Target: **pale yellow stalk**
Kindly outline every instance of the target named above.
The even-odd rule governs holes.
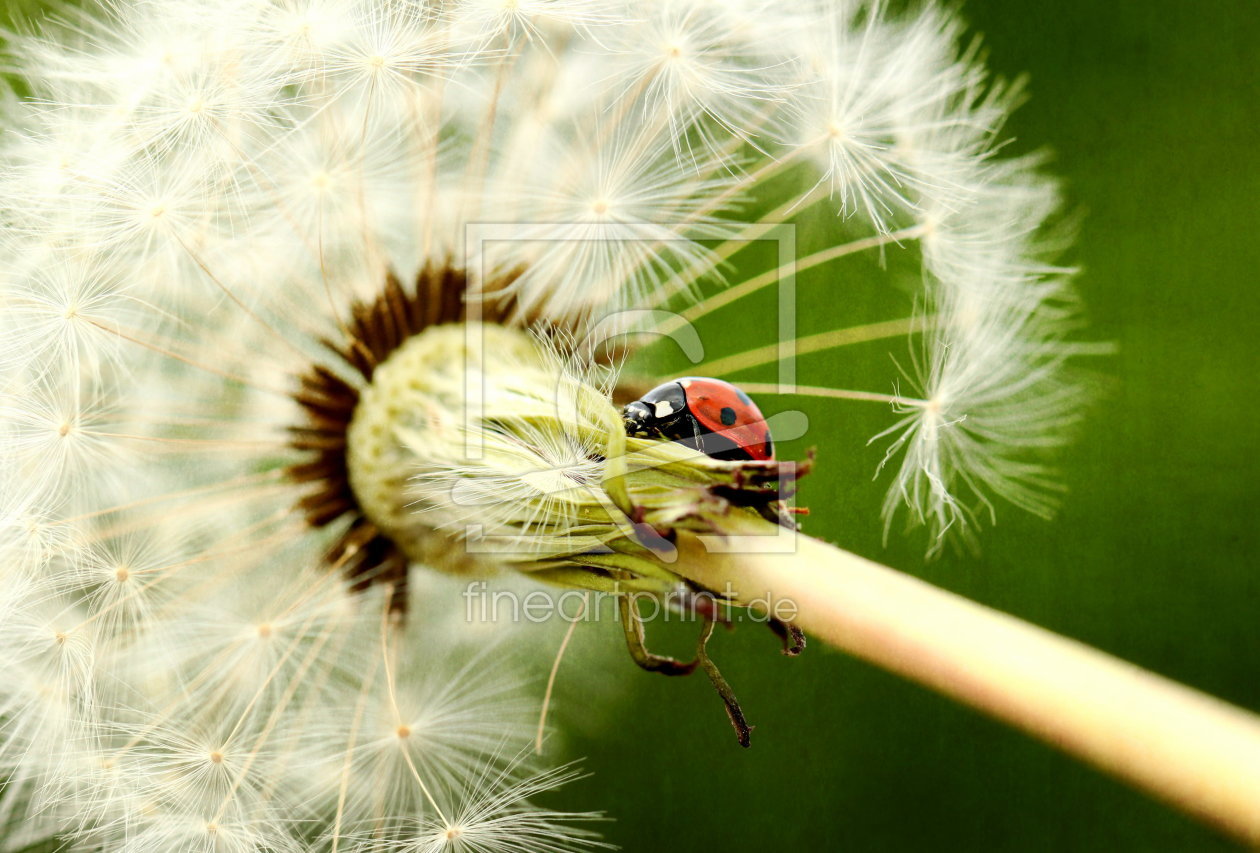
[[[673,568],[706,587],[721,591],[729,582],[741,600],[792,600],[799,608],[798,623],[813,637],[908,678],[1021,729],[1250,844],[1260,846],[1260,717],[1083,645],[807,536],[797,536],[795,553],[755,553],[752,536],[741,538],[737,553],[714,553],[693,534],[680,534],[680,558]],[[763,521],[736,520],[728,530],[739,533],[771,532]]]

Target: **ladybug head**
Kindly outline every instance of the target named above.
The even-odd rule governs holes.
[[[654,416],[650,407],[641,401],[635,401],[625,406],[621,412],[627,435],[634,436],[644,436],[650,434],[650,424]]]
[[[685,423],[689,416],[685,390],[676,380],[661,385],[651,390],[640,399],[625,406],[621,411],[627,434],[632,436],[677,438],[695,432]]]

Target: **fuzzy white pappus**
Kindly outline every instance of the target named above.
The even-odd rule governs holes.
[[[388,356],[421,330],[476,315],[590,356],[590,339],[660,327],[660,308],[687,305],[765,222],[821,221],[825,247],[797,266],[819,268],[838,295],[861,283],[843,258],[866,251],[905,252],[921,270],[920,315],[891,317],[887,336],[912,362],[881,389],[826,389],[834,396],[890,402],[888,524],[903,506],[934,535],[966,527],[994,495],[1043,513],[1050,476],[1038,452],[1061,442],[1081,402],[1067,369],[1076,308],[1044,223],[1056,214],[1057,192],[1034,161],[997,158],[998,133],[1017,93],[991,84],[953,14],[933,6],[893,15],[878,0],[816,0],[788,5],[757,0],[517,0],[428,3],[417,0],[118,0],[7,36],[7,65],[25,95],[7,98],[0,154],[0,406],[0,772],[6,849],[53,837],[85,850],[581,850],[596,845],[583,816],[533,809],[531,797],[572,777],[516,758],[525,729],[502,716],[521,679],[467,653],[487,641],[484,628],[461,632],[436,601],[407,591],[408,563],[431,555],[390,541],[389,522],[362,516],[345,445],[355,406]],[[559,559],[615,511],[572,496],[607,474],[590,426],[615,411],[604,396],[569,428],[508,433],[490,416],[473,429],[490,456],[473,466],[450,449],[469,436],[431,412],[383,433],[387,442],[423,444],[425,465],[404,454],[386,505],[401,526],[446,531],[479,513],[514,550],[505,562],[563,574]],[[575,369],[573,399],[608,389],[589,357]],[[658,481],[652,509],[664,523],[684,513]],[[517,409],[540,403],[507,383],[502,401]],[[559,523],[580,504],[583,524]],[[451,630],[421,631],[427,615]]]

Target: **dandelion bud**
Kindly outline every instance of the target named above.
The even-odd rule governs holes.
[[[489,573],[506,566],[567,585],[593,589],[613,589],[613,573],[626,573],[622,588],[668,592],[679,580],[662,563],[674,551],[669,539],[677,529],[719,530],[725,513],[752,513],[747,505],[776,505],[778,493],[765,497],[765,487],[780,476],[778,466],[763,464],[754,476],[677,442],[627,438],[619,410],[612,404],[608,371],[522,330],[491,324],[449,324],[428,329],[412,337],[373,372],[371,384],[363,390],[346,435],[349,482],[365,516],[412,560],[450,571]],[[732,504],[737,482],[755,482],[762,497]]]

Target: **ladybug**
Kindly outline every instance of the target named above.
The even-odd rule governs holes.
[[[730,461],[772,461],[774,457],[773,441],[764,417],[756,405],[744,391],[725,381],[701,377],[685,377],[661,384],[623,408],[622,415],[628,436],[667,438],[698,450],[713,458]]]

